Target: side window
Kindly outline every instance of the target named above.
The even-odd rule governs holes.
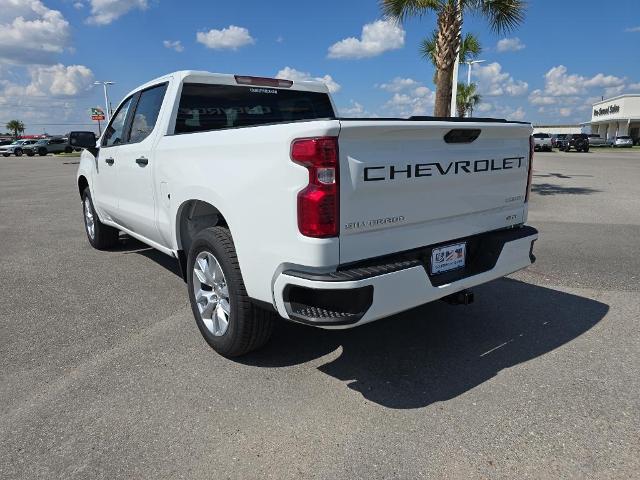
[[[129,97],[122,105],[111,120],[111,121],[105,132],[102,144],[103,147],[109,147],[118,145],[125,142],[125,125],[130,105],[133,97]]]
[[[156,123],[166,90],[168,84],[163,84],[144,91],[142,92],[135,111],[133,119],[129,143],[135,143],[140,142],[146,138],[153,130]]]

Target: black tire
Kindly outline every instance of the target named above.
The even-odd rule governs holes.
[[[5,157],[9,157],[11,155],[8,153],[3,153],[2,155]]]
[[[30,150],[26,152],[27,156],[32,157],[36,154],[31,150]]]
[[[188,292],[193,314],[199,330],[206,341],[215,351],[226,357],[235,357],[243,355],[259,348],[266,344],[272,333],[274,324],[275,314],[258,307],[248,297],[242,277],[232,237],[227,227],[218,226],[205,229],[198,233],[195,237],[188,254],[187,267],[187,278]],[[195,297],[194,286],[194,267],[197,257],[203,252],[207,252],[213,256],[220,266],[224,275],[228,291],[229,307],[228,325],[223,334],[216,336],[204,323]]]
[[[23,152],[23,150],[19,148],[18,148],[14,150],[14,154],[17,158],[18,157],[22,156]]]
[[[47,155],[48,152],[47,152],[46,148],[43,147],[38,150],[38,154],[41,156],[43,156]]]
[[[90,244],[95,248],[99,250],[105,250],[111,248],[117,244],[119,236],[119,231],[113,227],[103,224],[99,219],[94,207],[91,195],[88,186],[84,191],[82,196],[83,206],[83,216],[86,234]],[[94,228],[93,235],[91,234],[85,209],[89,208],[93,219],[93,224]]]
[[[69,146],[67,146],[64,151],[68,154],[73,152],[73,148]]]
[[[581,151],[585,149],[587,146],[587,142],[585,139],[578,137],[575,141],[575,147],[577,151]]]
[[[589,148],[588,146],[584,148],[583,151],[584,153],[588,153],[589,152]]]

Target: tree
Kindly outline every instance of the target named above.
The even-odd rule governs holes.
[[[475,84],[468,84],[458,83],[456,101],[457,112],[459,117],[463,117],[468,113],[472,114],[473,108],[479,104],[481,100],[481,96],[477,93]]]
[[[460,46],[460,50],[459,54],[460,58],[460,63],[462,63],[476,59],[482,53],[482,48],[478,38],[473,33],[467,33],[463,38]],[[431,63],[436,67],[436,47],[437,31],[434,30],[430,37],[424,39],[421,43],[420,48],[420,52],[423,57],[431,61]],[[434,84],[436,81],[436,74],[434,74]]]
[[[17,139],[17,138],[21,132],[22,134],[25,130],[24,124],[20,121],[18,120],[11,120],[6,124],[6,128],[10,131],[12,131],[15,138]]]
[[[475,13],[487,20],[491,29],[497,33],[507,32],[512,30],[523,22],[526,6],[525,0],[380,0],[381,7],[384,14],[402,21],[409,17],[426,15],[428,13],[435,13],[437,20],[435,44],[436,88],[436,96],[434,112],[434,116],[449,116],[452,90],[453,71],[456,58],[461,47],[463,12]]]

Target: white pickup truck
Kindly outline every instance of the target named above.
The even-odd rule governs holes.
[[[238,356],[261,346],[268,340],[276,317],[325,328],[351,328],[442,298],[454,303],[468,303],[473,298],[469,288],[525,268],[535,260],[532,251],[538,231],[526,225],[533,149],[531,124],[501,120],[420,117],[364,119],[338,118],[325,84],[182,70],[154,80],[130,92],[118,107],[99,141],[92,132],[71,132],[70,145],[84,148],[77,174],[77,188],[82,199],[87,237],[94,248],[107,249],[115,244],[121,231],[179,260],[197,325],[209,345],[225,356]]]

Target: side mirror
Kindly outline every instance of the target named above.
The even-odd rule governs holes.
[[[72,147],[76,147],[90,149],[95,149],[97,140],[94,132],[84,131],[74,131],[69,133],[69,143]]]

